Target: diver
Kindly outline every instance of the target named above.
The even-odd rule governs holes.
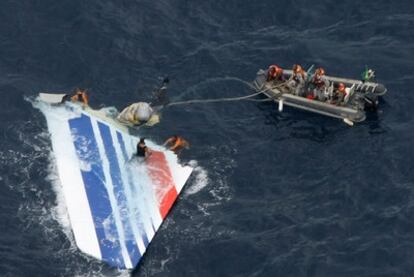
[[[167,86],[169,82],[169,78],[167,77],[165,78],[164,78],[160,87],[152,92],[153,97],[151,102],[150,104],[153,108],[156,107],[163,107],[169,103],[169,101],[167,93]]]
[[[88,97],[86,93],[86,90],[84,90],[77,88],[74,95],[70,98],[72,102],[78,102],[82,103],[84,107],[87,106],[88,106]]]
[[[151,150],[146,146],[145,142],[145,138],[141,138],[137,145],[137,149],[136,156],[141,157],[147,158],[150,154],[151,156]]]
[[[276,65],[273,65],[269,66],[267,74],[267,80],[268,82],[272,81],[276,81],[281,82],[285,81],[285,78],[283,74],[283,69],[279,67]]]
[[[310,91],[312,92],[308,98],[313,99],[317,98],[318,100],[322,101],[322,102],[326,100],[325,93],[324,94],[325,89],[329,87],[329,81],[326,79],[325,74],[325,70],[322,68],[318,68],[313,76],[311,80],[311,84],[313,89]]]
[[[164,146],[168,147],[168,148],[176,154],[178,155],[184,148],[189,148],[190,144],[184,139],[183,138],[176,135],[173,136],[169,138],[164,142]]]
[[[302,67],[300,65],[296,64],[293,67],[293,72],[288,82],[288,86],[292,89],[293,89],[293,94],[302,96],[303,94],[304,87],[306,78],[306,74]]]

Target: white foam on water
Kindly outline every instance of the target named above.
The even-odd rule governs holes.
[[[189,165],[194,168],[193,172],[194,176],[194,180],[192,184],[185,190],[184,195],[187,195],[186,196],[195,194],[199,192],[207,186],[210,180],[209,179],[207,170],[200,166],[198,166],[197,161],[193,160],[189,162]]]
[[[92,267],[88,267],[88,268],[87,272],[68,272],[68,276],[73,275],[71,276],[80,277],[95,277],[99,276],[122,277],[131,277],[131,271],[129,270],[121,270],[117,269],[109,270],[103,266],[101,265],[97,266],[95,265]],[[78,269],[78,271],[82,271],[82,269]]]

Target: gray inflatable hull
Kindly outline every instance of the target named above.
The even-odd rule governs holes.
[[[279,110],[282,110],[284,105],[319,114],[354,122],[363,122],[366,118],[366,114],[363,103],[357,103],[354,101],[349,101],[348,105],[339,106],[316,100],[307,99],[306,97],[298,96],[291,93],[287,93],[279,88],[272,82],[267,82],[266,80],[267,72],[260,69],[254,82],[254,85],[257,91],[262,91],[264,95],[272,99],[279,104]],[[347,79],[327,76],[327,80],[332,83],[337,84],[341,82],[345,84],[348,87],[352,87],[357,91],[372,95],[376,98],[385,94],[386,90],[383,85],[374,83],[364,83],[358,80]],[[284,73],[286,80],[292,75],[292,70],[285,70]]]

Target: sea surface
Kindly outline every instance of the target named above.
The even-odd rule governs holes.
[[[0,7],[0,276],[163,276],[371,276],[414,276],[414,1],[336,1],[274,0],[252,1],[231,0],[201,1],[180,0],[136,1],[94,0],[28,1],[2,0]],[[138,267],[131,273],[114,269],[81,253],[76,247],[59,187],[55,185],[56,173],[45,118],[30,102],[40,92],[71,92],[77,87],[88,88],[92,108],[114,106],[121,109],[128,104],[149,99],[152,91],[166,75],[170,78],[169,95],[172,101],[243,96],[253,92],[244,82],[251,82],[259,69],[274,64],[289,68],[295,63],[324,67],[328,75],[359,78],[366,65],[376,70],[377,80],[389,88],[377,113],[369,115],[366,121],[351,128],[341,121],[288,108],[280,113],[274,103],[238,102],[184,105],[164,109],[160,124],[142,131],[145,136],[160,143],[172,134],[179,134],[191,142],[191,149],[183,153],[182,159],[193,163],[196,170]]]

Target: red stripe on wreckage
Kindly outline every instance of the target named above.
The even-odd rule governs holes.
[[[153,150],[149,156],[146,159],[148,173],[153,183],[153,185],[157,199],[158,200],[160,213],[163,219],[165,218],[173,204],[178,195],[176,189],[174,180],[172,176],[171,171],[165,156],[163,152]]]

